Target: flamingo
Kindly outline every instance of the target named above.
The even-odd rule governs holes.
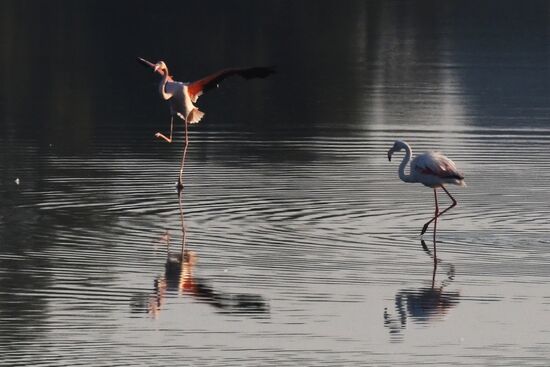
[[[169,143],[172,142],[173,123],[174,117],[178,117],[184,121],[185,125],[185,140],[184,151],[177,186],[179,193],[183,188],[183,173],[188,144],[188,124],[196,124],[204,117],[204,113],[197,108],[194,104],[201,95],[210,90],[218,87],[220,82],[229,77],[235,75],[241,76],[245,79],[260,78],[264,78],[276,72],[273,67],[230,68],[221,70],[196,81],[187,83],[175,81],[169,73],[167,65],[164,61],[160,61],[154,64],[142,58],[138,57],[138,61],[146,66],[151,67],[154,71],[162,76],[159,86],[159,91],[162,98],[170,102],[171,119],[170,128],[170,134],[168,138],[160,132],[155,133],[155,137],[160,138]]]
[[[437,218],[458,204],[458,203],[445,187],[446,184],[452,184],[460,186],[466,186],[463,175],[457,168],[453,161],[441,153],[437,152],[429,152],[421,154],[412,159],[410,166],[410,171],[408,175],[405,172],[405,167],[410,160],[412,155],[411,147],[406,142],[399,140],[395,140],[393,147],[387,152],[388,160],[391,161],[392,154],[405,149],[405,155],[399,167],[399,178],[403,181],[409,183],[420,183],[426,186],[433,188],[435,201],[435,216],[423,225],[421,236],[425,233],[430,223],[434,222],[434,251],[435,249],[435,241]],[[451,205],[443,211],[439,211],[437,195],[437,188],[441,188],[449,197],[452,201]]]

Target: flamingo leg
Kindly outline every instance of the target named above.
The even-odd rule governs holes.
[[[454,198],[447,190],[444,186],[440,186],[451,199],[452,203],[449,207],[444,210],[440,212],[424,225],[420,235],[422,235],[426,232],[429,225],[431,223],[438,217],[439,217],[452,208],[457,205],[457,201]]]
[[[185,223],[183,205],[181,191],[178,195],[179,206],[180,214],[180,221],[182,234],[182,238],[181,257],[183,263],[184,259],[186,251],[186,242],[187,244],[186,237],[186,227]]]
[[[179,193],[182,191],[183,187],[183,175],[184,167],[186,156],[188,145],[189,140],[188,137],[188,125],[187,120],[184,120],[185,126],[185,142],[183,155],[181,163],[180,170],[177,187]]]
[[[432,289],[433,287],[433,281],[435,280],[435,276],[438,262],[441,260],[437,259],[435,251],[435,242],[434,245],[434,254],[432,254],[432,253],[426,244],[427,243],[423,240],[425,239],[421,239],[421,245],[423,249],[434,261],[434,270],[432,280]]]
[[[437,265],[437,260],[436,239],[437,219],[440,214],[439,213],[438,201],[436,188],[434,188],[435,209],[434,220],[433,242],[434,250],[434,257],[433,255],[434,261],[434,275],[433,280],[435,280],[435,273]],[[433,288],[433,284],[432,282],[432,286]]]
[[[163,134],[159,132],[158,131],[155,135],[155,137],[164,139],[166,142],[170,143],[172,142],[173,124],[173,116],[171,116],[171,123],[170,132],[170,136],[169,138],[167,137]]]
[[[437,269],[437,262],[435,256],[434,257],[434,264],[432,278],[432,280],[431,287],[433,291],[435,284],[436,273]],[[434,244],[434,249],[435,247],[435,242]]]

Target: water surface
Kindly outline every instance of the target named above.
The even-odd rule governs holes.
[[[170,363],[198,366],[319,365],[548,365],[549,336],[548,251],[550,152],[547,3],[484,2],[476,5],[459,2],[280,2],[132,3],[56,2],[61,6],[10,1],[2,3],[2,45],[0,221],[0,364],[8,366],[43,365],[164,366]],[[228,65],[277,64],[278,75],[261,81],[231,80],[199,101],[207,117],[192,129],[182,202],[174,191],[182,150],[181,125],[173,145],[154,140],[154,133],[170,128],[167,108],[158,97],[155,76],[135,62],[135,56],[165,60],[178,80],[193,79]],[[467,188],[449,187],[460,204],[438,222],[437,267],[434,273],[431,232],[421,241],[419,231],[433,213],[433,193],[425,186],[401,183],[396,175],[400,155],[388,163],[386,153],[396,138],[407,140],[416,152],[440,149],[456,162],[466,176]],[[188,252],[181,256],[183,212]]]

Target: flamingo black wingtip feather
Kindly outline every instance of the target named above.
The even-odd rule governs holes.
[[[253,67],[245,69],[243,69],[240,73],[241,76],[246,79],[259,78],[265,78],[271,75],[276,73],[276,71],[275,66],[268,66],[266,67]]]

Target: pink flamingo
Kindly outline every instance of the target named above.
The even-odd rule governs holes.
[[[439,152],[429,152],[418,155],[410,162],[410,172],[407,176],[405,172],[405,167],[410,160],[412,155],[412,151],[409,145],[405,142],[400,140],[396,140],[392,148],[388,151],[387,155],[390,162],[394,152],[405,150],[405,155],[399,167],[399,178],[403,181],[409,183],[413,183],[417,182],[434,189],[435,207],[435,215],[422,227],[421,236],[425,233],[430,223],[434,222],[434,253],[435,251],[435,241],[437,218],[458,204],[457,202],[444,186],[446,184],[452,184],[460,186],[466,186],[463,175],[458,170],[454,162]],[[452,204],[447,208],[440,212],[438,207],[437,190],[438,186],[452,199]]]
[[[217,88],[220,82],[229,77],[236,75],[245,79],[260,78],[264,78],[274,73],[274,68],[270,67],[230,68],[216,72],[197,81],[186,83],[175,81],[169,73],[168,68],[164,61],[160,61],[154,64],[142,58],[138,57],[138,61],[144,65],[149,67],[162,76],[159,87],[159,91],[162,98],[170,102],[171,120],[170,136],[168,137],[158,131],[155,136],[164,140],[169,143],[172,143],[173,121],[175,116],[183,120],[185,124],[185,143],[184,150],[177,187],[179,193],[183,187],[183,172],[188,143],[188,124],[194,124],[199,122],[204,115],[194,104],[201,95],[209,90]]]

